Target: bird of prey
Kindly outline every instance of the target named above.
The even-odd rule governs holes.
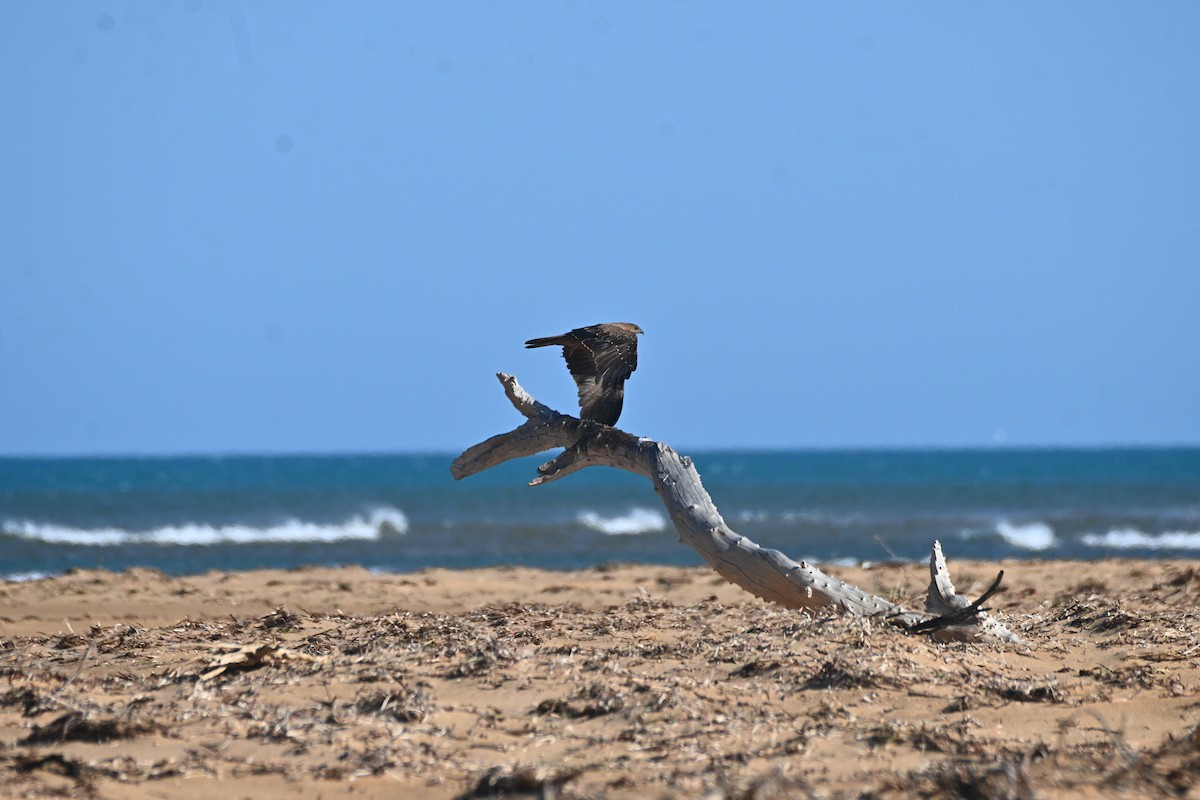
[[[561,345],[564,359],[577,386],[582,419],[595,421],[607,425],[615,425],[623,408],[624,384],[637,367],[637,335],[644,333],[640,327],[632,323],[617,322],[599,324],[575,329],[563,335],[532,339],[526,342],[527,348]]]

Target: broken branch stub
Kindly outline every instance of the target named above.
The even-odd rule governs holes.
[[[462,479],[512,459],[560,447],[565,451],[539,467],[532,486],[558,479],[585,467],[603,465],[632,472],[649,478],[682,541],[695,549],[723,577],[756,596],[789,608],[808,609],[830,608],[860,616],[876,617],[907,630],[926,623],[934,638],[1015,642],[1020,640],[975,604],[955,593],[937,542],[931,560],[931,587],[926,612],[908,609],[839,580],[804,562],[796,562],[777,550],[763,548],[728,527],[702,484],[692,461],[661,442],[635,437],[619,429],[562,414],[534,400],[511,375],[497,373],[509,400],[527,420],[520,427],[468,448],[450,466],[455,479]],[[957,615],[936,623],[932,622],[949,614]]]

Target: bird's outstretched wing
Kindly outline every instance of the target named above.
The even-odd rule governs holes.
[[[624,382],[637,367],[637,335],[642,329],[625,323],[607,323],[576,329],[561,336],[530,340],[526,347],[561,345],[568,368],[577,386],[582,418],[612,425],[618,420],[623,406]]]
[[[569,370],[574,377],[593,377],[602,387],[609,388],[623,383],[637,367],[637,335],[617,329],[611,331],[608,326],[599,325],[577,330],[568,335],[575,339],[576,345],[564,345],[564,354]]]

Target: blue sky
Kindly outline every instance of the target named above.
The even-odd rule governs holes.
[[[872,3],[335,3],[115,1],[0,4],[0,454],[456,450],[519,423],[493,375],[513,371],[541,401],[574,412],[574,388],[559,357],[522,342],[598,321],[631,320],[644,327],[639,371],[629,380],[622,428],[684,448],[1160,444],[1200,442],[1200,3]]]

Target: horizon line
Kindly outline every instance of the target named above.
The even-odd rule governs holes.
[[[948,452],[1085,451],[1141,450],[1187,450],[1200,449],[1200,442],[1152,443],[1124,442],[1098,443],[1022,443],[1004,442],[971,444],[881,444],[770,446],[719,446],[671,447],[679,453],[797,453]],[[0,452],[0,460],[101,460],[198,458],[202,459],[247,458],[371,458],[404,456],[455,457],[462,451],[451,449],[416,448],[387,450],[349,449],[243,450],[109,451]],[[549,448],[545,453],[562,448]]]

